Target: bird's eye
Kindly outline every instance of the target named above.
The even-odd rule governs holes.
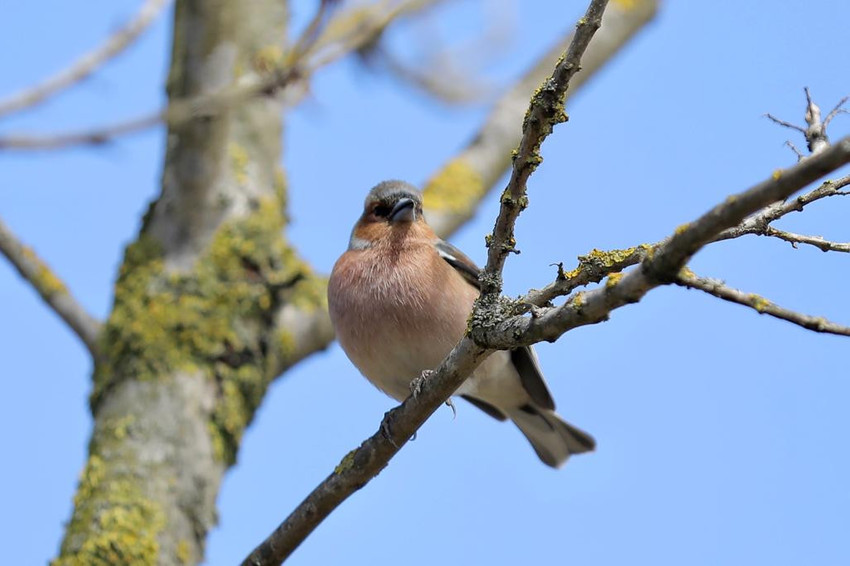
[[[391,213],[391,208],[387,206],[383,205],[379,205],[374,208],[374,212],[375,216],[380,217],[386,217]]]

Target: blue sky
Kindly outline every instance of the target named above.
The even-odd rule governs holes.
[[[292,557],[290,564],[504,564],[570,561],[577,564],[850,564],[850,460],[845,435],[850,426],[847,339],[819,335],[692,291],[665,287],[615,314],[604,324],[577,330],[538,350],[561,414],[596,436],[599,449],[554,472],[541,464],[517,431],[459,403],[457,419],[441,409],[379,477],[344,504]],[[667,2],[655,22],[567,105],[571,118],[544,146],[545,162],[529,183],[531,204],[518,223],[519,256],[510,258],[505,272],[507,292],[515,294],[551,281],[554,261],[572,265],[579,253],[656,241],[717,202],[796,160],[782,143],[793,136],[762,117],[767,112],[801,123],[806,85],[825,109],[850,92],[845,43],[850,4],[837,0]],[[343,249],[365,192],[379,180],[398,177],[419,184],[465,143],[486,114],[487,104],[450,109],[348,61],[315,77],[313,97],[288,118],[283,159],[291,181],[291,238],[317,269],[327,272]],[[42,564],[57,553],[92,423],[87,408],[91,363],[82,346],[6,263],[0,260],[0,354],[3,358],[0,428],[6,464],[0,468],[0,537],[8,564]],[[273,386],[245,439],[238,463],[226,477],[219,499],[220,523],[209,538],[207,564],[218,566],[240,561],[352,447],[374,431],[391,402],[360,377],[337,346],[312,357]],[[164,132],[158,128],[102,148],[46,153],[0,153],[0,217],[54,266],[86,307],[101,317],[110,311],[112,285],[123,248],[137,233],[142,212],[158,190]],[[799,310],[850,324],[848,257],[752,237],[716,245],[698,254],[693,270]],[[52,0],[39,3],[7,2],[0,24],[0,93],[12,92],[65,65],[135,12],[138,1],[69,3]],[[159,21],[132,49],[78,88],[28,114],[0,123],[0,131],[49,131],[107,121],[152,109],[162,102],[171,17]],[[584,11],[584,2],[527,2],[512,9],[513,35],[483,69],[499,85],[516,76]],[[779,227],[848,242],[850,201],[833,199],[780,222]],[[434,17],[433,29],[450,39],[485,26],[486,14],[466,0]],[[497,205],[492,198],[452,241],[483,263],[483,235],[491,228]],[[834,120],[833,140],[850,132],[850,115]],[[294,2],[297,22],[311,14],[311,2]],[[404,50],[407,35],[399,31],[391,39]]]

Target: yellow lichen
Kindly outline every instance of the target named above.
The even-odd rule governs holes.
[[[427,182],[423,193],[424,197],[424,207],[431,210],[461,214],[471,210],[484,193],[486,189],[481,174],[475,170],[462,158],[456,158],[448,163],[433,177]]]
[[[273,173],[274,177],[273,181],[275,194],[282,211],[285,213],[288,203],[287,199],[288,191],[286,176],[282,167],[276,165]]]
[[[92,454],[82,475],[75,499],[75,513],[67,528],[60,555],[52,564],[56,566],[81,566],[125,564],[153,565],[158,563],[159,549],[158,537],[165,525],[164,514],[158,505],[143,495],[135,478],[129,476],[125,465],[110,468],[100,456]]]
[[[579,257],[580,262],[585,263],[589,263],[607,268],[614,267],[626,261],[634,255],[638,248],[633,247],[625,249],[618,249],[607,251],[596,249],[591,250],[588,254]]]
[[[46,297],[62,293],[67,293],[67,289],[65,285],[39,257],[35,253],[30,247],[23,247],[22,252],[25,259],[36,266],[36,271],[35,276],[32,282],[40,294]]]
[[[334,469],[334,473],[338,475],[352,468],[354,464],[355,458],[356,449],[346,454],[340,462]]]
[[[255,71],[262,73],[268,73],[283,65],[284,57],[283,49],[278,45],[268,45],[259,49],[254,55],[252,63]]]
[[[192,560],[192,556],[190,544],[186,539],[182,539],[177,543],[176,554],[177,558],[181,564],[186,565],[190,564]]]
[[[178,273],[165,271],[160,245],[145,235],[127,249],[115,291],[115,305],[102,334],[103,357],[97,365],[92,401],[95,405],[106,390],[118,379],[164,379],[176,370],[191,371],[216,380],[222,396],[213,411],[211,428],[216,455],[232,463],[241,436],[272,377],[269,373],[267,337],[262,325],[271,323],[272,314],[282,301],[310,308],[322,308],[325,304],[325,282],[315,277],[282,238],[284,220],[277,198],[259,200],[253,213],[222,225],[192,270]]]
[[[251,162],[249,155],[241,146],[231,141],[228,147],[228,151],[231,163],[231,169],[237,183],[242,186],[247,185],[250,180],[248,168]]]
[[[635,8],[641,0],[613,0],[613,4],[617,5],[620,8],[624,10],[631,10]]]
[[[782,177],[783,173],[783,169],[777,169],[773,171],[772,175],[772,179],[774,180],[778,180]]]
[[[135,423],[135,416],[131,415],[125,415],[115,419],[112,421],[107,420],[104,425],[112,429],[112,433],[116,439],[121,440],[125,439],[127,437],[130,427]]]
[[[291,357],[294,353],[296,344],[292,332],[287,329],[283,328],[277,331],[277,342],[280,352],[283,357]]]
[[[581,274],[581,267],[573,269],[567,272],[559,273],[559,279],[566,280],[572,280],[577,277]]]
[[[584,292],[578,292],[573,298],[572,303],[575,310],[581,310],[584,304]]]
[[[610,289],[617,285],[618,282],[622,279],[623,275],[622,273],[613,273],[608,276],[606,283],[606,288]]]
[[[751,294],[747,296],[752,307],[760,313],[762,313],[771,306],[771,302],[763,297],[756,294]]]

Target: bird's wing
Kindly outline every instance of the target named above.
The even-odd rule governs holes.
[[[530,347],[522,347],[510,351],[512,362],[520,376],[523,387],[529,395],[536,406],[540,408],[551,410],[555,410],[555,405],[554,400],[545,382],[536,352]]]
[[[536,353],[531,347],[521,347],[511,351],[512,362],[520,376],[523,387],[537,406],[545,409],[554,410],[555,404],[543,377]],[[477,289],[481,288],[479,277],[480,270],[472,260],[457,248],[444,240],[437,240],[434,245],[440,256],[446,261],[469,283]]]
[[[460,275],[475,288],[480,290],[481,286],[478,278],[480,270],[472,260],[457,248],[451,244],[443,240],[437,240],[434,245],[440,256],[453,267],[457,270]]]

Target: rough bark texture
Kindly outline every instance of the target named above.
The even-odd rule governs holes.
[[[224,471],[233,463],[243,430],[250,421],[269,384],[279,371],[332,339],[324,314],[324,281],[314,276],[284,240],[285,181],[278,165],[282,127],[280,103],[271,98],[258,98],[211,118],[200,118],[169,131],[160,197],[149,208],[138,239],[128,246],[116,285],[114,307],[101,333],[91,402],[95,423],[89,457],[75,499],[75,508],[56,564],[194,564],[202,561],[206,534],[216,519],[215,500]],[[284,55],[287,5],[279,0],[183,0],[176,6],[173,53],[167,91],[171,99],[196,96],[230,85],[243,74]],[[290,325],[279,329],[278,319]]]

